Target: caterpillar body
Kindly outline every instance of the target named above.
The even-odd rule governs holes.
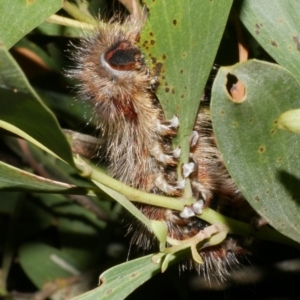
[[[92,105],[97,123],[101,131],[100,137],[101,143],[99,151],[100,155],[108,164],[108,173],[113,177],[137,189],[152,193],[173,196],[181,196],[184,186],[184,181],[178,181],[176,171],[180,156],[180,148],[173,149],[171,141],[178,129],[179,121],[177,115],[171,120],[166,120],[155,92],[159,79],[151,73],[137,44],[142,27],[141,23],[128,20],[122,24],[113,22],[99,26],[94,35],[84,38],[74,52],[73,57],[76,67],[68,72],[68,76],[78,80],[78,98]],[[190,163],[183,166],[183,177],[190,177],[194,197],[198,200],[199,209],[209,206],[227,215],[248,221],[254,214],[236,187],[223,164],[221,155],[215,144],[208,108],[205,106],[199,110],[190,144]],[[221,279],[235,266],[239,264],[238,257],[251,253],[244,247],[242,239],[234,236],[228,236],[221,244],[198,251],[205,264],[192,263],[196,269],[207,276],[214,275]],[[170,237],[180,240],[190,238],[209,225],[200,219],[192,216],[189,219],[185,212],[180,213],[166,209],[140,204],[139,209],[150,219],[164,221]],[[145,249],[153,247],[153,238],[149,232],[140,226],[133,224],[129,227],[133,234],[132,242]],[[241,211],[251,211],[241,218]]]

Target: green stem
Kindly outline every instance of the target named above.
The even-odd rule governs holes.
[[[89,16],[84,13],[76,6],[67,1],[64,1],[63,5],[63,9],[71,16],[75,19],[84,23],[90,24],[97,27],[98,25],[98,21],[95,19]]]
[[[91,26],[91,24],[84,23],[79,21],[64,17],[57,15],[52,15],[45,21],[48,23],[52,23],[64,26],[66,26],[74,28],[78,28],[82,30],[87,30],[91,31],[94,30],[95,26]]]
[[[185,206],[189,206],[195,203],[195,199],[191,198],[187,199],[181,198],[175,198],[152,194],[137,190],[128,186],[127,185],[116,180],[102,172],[94,166],[88,164],[81,159],[75,158],[75,163],[81,171],[86,172],[85,176],[89,177],[93,180],[101,183],[106,186],[123,195],[131,201],[179,211],[182,211]],[[270,227],[263,227],[258,230],[251,225],[225,216],[209,208],[205,208],[202,214],[197,216],[199,218],[211,224],[223,224],[228,227],[228,233],[244,236],[253,236],[254,238],[277,242],[289,245],[294,247],[299,248],[299,244],[283,235]]]
[[[274,229],[266,226],[258,229],[255,228],[251,225],[225,216],[209,208],[205,208],[200,216],[196,216],[212,224],[223,224],[227,226],[229,230],[229,233],[244,236],[251,236],[258,239],[266,240],[280,243],[289,245],[295,247],[299,249],[300,247],[299,243],[296,242],[283,235]]]
[[[97,181],[127,197],[131,201],[161,207],[172,209],[180,211],[186,206],[192,205],[195,201],[194,199],[172,198],[154,194],[147,193],[130,187],[125,184],[120,182],[113,178],[101,172],[94,167],[90,166],[92,171],[89,177],[93,180]]]

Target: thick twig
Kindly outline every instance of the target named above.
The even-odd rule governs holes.
[[[235,26],[236,34],[238,43],[239,61],[239,62],[243,62],[248,60],[249,53],[248,49],[246,45],[246,42],[244,38],[240,20],[235,10],[233,10],[233,18]]]

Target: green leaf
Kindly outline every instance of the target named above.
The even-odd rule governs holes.
[[[152,254],[144,257],[140,258],[121,264],[110,269],[103,273],[100,277],[100,286],[93,290],[76,297],[72,300],[86,300],[103,299],[110,300],[115,299],[120,300],[124,299],[138,287],[148,280],[160,271],[161,266],[152,262]]]
[[[81,206],[73,203],[70,202],[54,206],[52,208],[53,213],[58,216],[57,219],[57,229],[59,233],[60,244],[62,249],[75,260],[78,266],[80,266],[81,270],[86,270],[89,268],[93,268],[99,261],[102,253],[105,247],[103,231],[105,227],[105,223],[99,219],[95,218],[95,214],[87,210]],[[58,197],[50,202],[57,202]]]
[[[172,118],[175,114],[179,115],[180,125],[177,141],[181,146],[182,152],[182,161],[187,162],[189,155],[189,140],[194,124],[202,94],[213,64],[227,20],[230,9],[232,4],[232,0],[204,1],[191,0],[187,1],[178,0],[174,1],[145,1],[149,10],[149,20],[142,33],[141,42],[149,64],[152,62],[152,67],[157,71],[162,63],[159,79],[160,84],[157,91],[157,95],[161,103],[167,118]]]
[[[66,183],[56,181],[46,178],[41,177],[9,165],[2,162],[0,162],[0,189],[8,191],[8,190],[13,191],[34,191],[39,192],[64,193],[77,194],[75,193],[83,194],[87,194],[87,189],[83,187],[77,187],[73,185]]]
[[[250,61],[230,67],[225,67],[220,69],[213,86],[211,108],[214,131],[226,165],[229,171],[242,193],[258,213],[263,217],[277,230],[296,241],[300,242],[300,225],[299,221],[300,209],[299,203],[300,199],[299,187],[300,183],[300,136],[287,132],[278,130],[277,125],[279,115],[286,110],[298,108],[300,104],[299,96],[300,92],[300,86],[292,74],[285,69],[277,65],[258,61]],[[241,103],[234,102],[227,90],[230,78],[229,74],[236,77],[245,88],[246,93]]]
[[[87,270],[88,268],[92,268],[99,263],[101,256],[105,249],[104,243],[104,237],[101,232],[86,216],[86,214],[83,208],[77,205],[77,215],[74,211],[76,208],[75,204],[73,207],[69,206],[65,208],[70,208],[70,212],[67,212],[58,219],[58,226],[57,228],[59,232],[60,244],[65,253],[66,253],[75,260],[82,270]]]
[[[32,55],[34,59],[38,60],[39,62],[45,69],[49,69],[55,71],[59,73],[61,72],[61,66],[55,61],[53,57],[46,52],[46,51],[36,44],[26,38],[22,39],[16,43],[12,50],[13,53],[20,51],[26,51],[26,53],[30,53],[30,55]],[[48,46],[47,50],[52,47]]]
[[[289,1],[275,0],[271,1],[251,0],[247,0],[243,1],[237,1],[235,2],[237,10],[243,23],[254,37],[267,52],[280,64],[286,68],[296,76],[300,81],[300,24],[299,19],[300,1]]]
[[[50,16],[58,11],[62,6],[62,0],[47,0],[47,4],[43,1],[31,0],[16,0],[12,1],[8,0],[2,0],[0,3],[1,27],[0,28],[0,44],[2,44],[8,48],[12,47],[16,42]]]
[[[38,94],[44,102],[55,114],[59,120],[62,119],[66,122],[68,126],[74,130],[78,130],[78,131],[82,130],[83,124],[85,124],[84,128],[92,127],[90,128],[95,128],[96,125],[93,122],[92,118],[93,114],[91,106],[88,106],[82,102],[76,101],[72,95],[60,93],[53,91],[37,89],[36,90]]]
[[[80,270],[77,265],[75,261],[64,252],[52,247],[39,243],[26,243],[21,246],[19,250],[19,259],[21,266],[27,275],[38,288],[42,288],[46,283],[58,279],[70,277],[79,274]]]
[[[115,200],[131,213],[135,218],[139,220],[146,226],[151,230],[151,223],[149,219],[131,202],[123,195],[112,189],[97,181],[93,180],[94,184],[96,185],[104,192]]]
[[[52,113],[42,102],[29,83],[24,74],[8,51],[4,47],[0,47],[0,96],[1,100],[0,119],[0,127],[12,132],[28,140],[44,150],[61,158],[72,166],[74,165],[70,147],[64,135],[61,130],[57,121]]]

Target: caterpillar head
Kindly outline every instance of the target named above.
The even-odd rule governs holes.
[[[79,82],[78,87],[80,99],[90,102],[94,107],[96,113],[102,120],[109,119],[110,121],[124,119],[131,121],[136,120],[139,109],[139,103],[144,94],[149,92],[153,80],[150,75],[145,63],[141,52],[136,43],[139,38],[141,27],[138,23],[127,21],[124,24],[112,23],[101,25],[99,27],[93,35],[82,39],[73,56],[73,59],[76,64],[76,68],[68,72],[69,77],[76,78]]]

